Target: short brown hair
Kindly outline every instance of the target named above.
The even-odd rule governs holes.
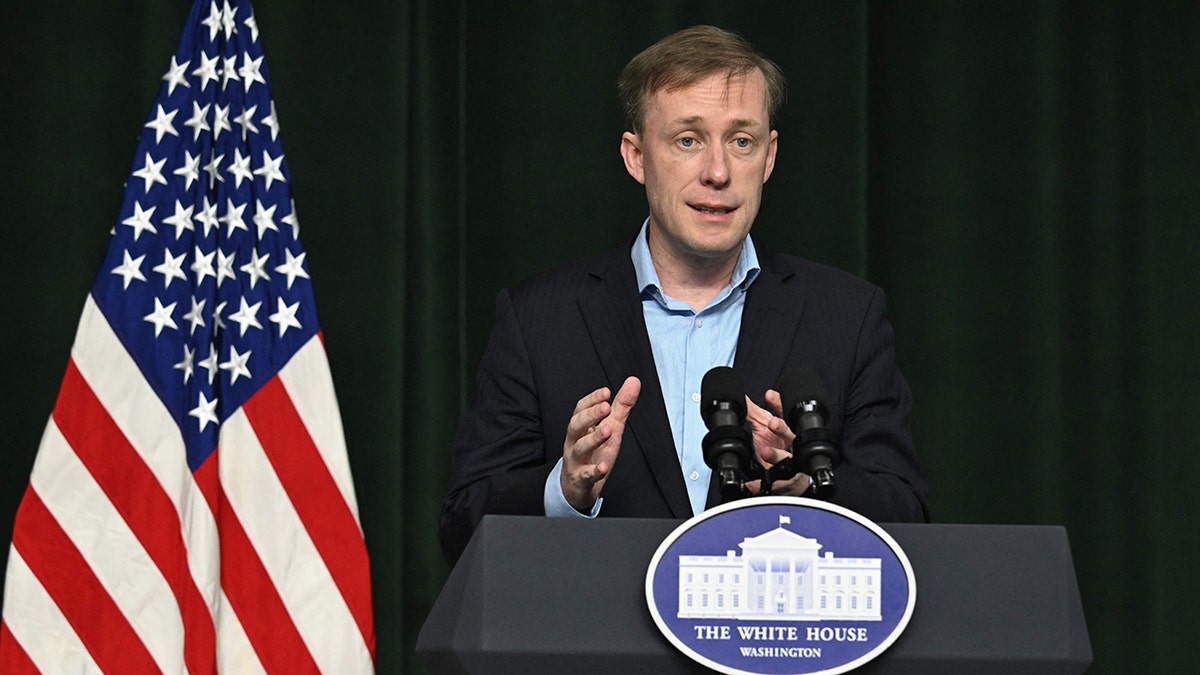
[[[684,29],[666,37],[638,54],[625,66],[617,82],[627,130],[640,132],[647,96],[661,90],[672,90],[689,86],[715,73],[726,72],[729,77],[742,76],[756,69],[764,75],[770,126],[774,129],[774,118],[784,99],[786,86],[784,76],[777,65],[755,50],[752,45],[736,33],[712,26],[699,25]]]

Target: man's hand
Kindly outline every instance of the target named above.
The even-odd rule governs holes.
[[[628,377],[609,404],[610,390],[606,387],[598,389],[579,400],[569,422],[564,444],[561,483],[562,492],[568,503],[580,512],[589,513],[597,500],[619,451],[627,418],[640,393],[641,384],[639,378]]]
[[[751,399],[747,397],[747,420],[750,424],[754,446],[760,463],[764,468],[769,467],[791,455],[791,450],[795,435],[780,416],[756,405]],[[789,480],[774,482],[771,486],[771,494],[798,496],[808,490],[811,480],[805,473],[798,473]],[[782,415],[782,403],[779,391],[767,390],[765,397],[768,404],[778,415]],[[747,489],[753,494],[761,494],[761,480],[746,482]]]

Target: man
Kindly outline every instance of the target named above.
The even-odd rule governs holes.
[[[714,366],[733,366],[745,380],[750,397],[747,416],[759,461],[768,466],[787,456],[793,435],[780,418],[780,395],[772,389],[783,372],[800,365],[815,369],[825,386],[830,404],[830,426],[843,447],[835,501],[878,521],[928,521],[927,486],[913,448],[909,425],[910,391],[894,362],[893,336],[880,289],[845,273],[798,258],[770,254],[749,236],[778,149],[773,117],[783,97],[784,81],[777,67],[735,34],[702,25],[671,35],[633,58],[619,82],[628,124],[620,145],[627,171],[646,188],[650,216],[629,246],[540,276],[498,294],[497,323],[479,369],[476,396],[463,417],[454,446],[451,486],[443,507],[440,534],[448,560],[455,562],[481,517],[487,513],[547,515],[686,518],[721,500],[701,452],[700,380]],[[811,484],[808,475],[773,484],[773,493],[802,494]]]

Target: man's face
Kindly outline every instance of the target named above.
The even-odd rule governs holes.
[[[690,265],[702,265],[735,256],[752,225],[760,206],[762,187],[772,172],[777,144],[777,132],[770,130],[764,78],[756,69],[745,75],[730,78],[724,73],[713,74],[688,87],[667,91],[660,90],[648,99],[640,133],[624,133],[621,149],[628,172],[646,187],[650,213],[650,249]]]

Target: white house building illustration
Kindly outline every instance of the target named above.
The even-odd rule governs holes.
[[[836,558],[830,551],[820,555],[821,543],[783,528],[791,519],[781,515],[779,527],[758,536],[745,538],[739,545],[743,552],[740,556],[730,549],[725,556],[681,555],[679,561],[679,591],[678,618],[722,618],[746,620],[760,619],[810,621],[836,620],[881,621],[881,558]]]

